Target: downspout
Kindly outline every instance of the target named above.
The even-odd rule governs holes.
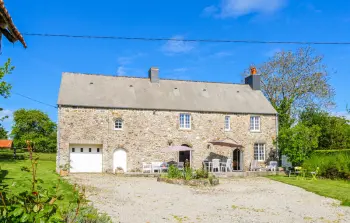
[[[56,172],[59,172],[60,170],[60,160],[61,162],[60,157],[60,126],[59,128],[60,120],[60,105],[57,106],[58,111],[57,116],[57,147],[56,168]]]
[[[280,163],[281,158],[280,160],[280,156],[278,146],[278,134],[279,130],[278,125],[278,112],[276,115],[276,123],[275,121],[276,125],[276,151],[278,160]]]

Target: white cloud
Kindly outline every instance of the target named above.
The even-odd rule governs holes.
[[[211,6],[205,7],[202,12],[202,16],[210,16],[218,12],[219,9],[215,6],[213,5]]]
[[[210,6],[204,9],[207,13],[209,12],[216,17],[226,18],[227,17],[238,17],[250,14],[270,14],[275,12],[279,10],[285,6],[288,0],[222,0],[219,8],[219,12],[213,10],[212,6]]]
[[[188,71],[188,68],[184,67],[180,68],[173,69],[173,72],[177,72],[178,73],[180,72],[184,72]]]
[[[228,51],[220,51],[218,52],[213,54],[212,57],[219,58],[228,57],[233,55],[233,53]]]
[[[140,53],[135,53],[135,54],[128,56],[121,56],[117,58],[117,61],[119,65],[125,65],[130,64],[136,59],[145,55],[146,54]]]
[[[180,35],[175,35],[177,36],[172,36],[174,37],[170,38],[175,40],[169,40],[163,45],[162,50],[165,54],[170,55],[183,53],[187,53],[194,49],[194,43],[182,41],[180,41],[184,39],[184,37]]]
[[[340,111],[338,112],[333,112],[331,113],[335,116],[341,117],[344,117],[350,121],[350,114],[346,111]]]
[[[117,75],[118,76],[126,76],[126,70],[124,66],[119,66],[117,69],[117,73],[116,71]]]
[[[6,116],[8,116],[8,118],[4,119],[1,123],[7,131],[10,131],[13,120],[13,111],[7,109],[3,109],[5,110],[0,111],[0,119]]]

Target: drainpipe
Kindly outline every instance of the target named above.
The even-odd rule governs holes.
[[[278,161],[280,161],[280,156],[278,146],[278,139],[277,141],[278,137],[278,130],[279,132],[278,123],[278,114],[276,114],[276,123],[275,121],[276,125],[276,150]]]
[[[56,164],[56,172],[59,172],[60,160],[61,162],[60,157],[60,125],[59,127],[60,119],[60,105],[57,106],[58,110],[57,117],[58,118],[57,125],[57,147]]]

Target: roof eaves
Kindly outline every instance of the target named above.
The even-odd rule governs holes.
[[[23,37],[14,24],[11,17],[4,4],[4,0],[0,0],[0,16],[2,17],[1,19],[4,24],[0,24],[2,26],[8,26],[6,27],[2,27],[2,29],[6,29],[7,28],[12,38],[13,36],[13,40],[11,40],[5,35],[10,42],[14,42],[18,40],[21,42],[24,48],[27,48],[27,46],[25,42]]]

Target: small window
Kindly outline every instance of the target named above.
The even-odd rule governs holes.
[[[255,144],[254,145],[254,159],[260,161],[265,161],[265,144],[257,143]]]
[[[100,151],[99,147],[98,149],[97,147],[97,153],[101,152]]]
[[[116,118],[115,123],[114,129],[117,130],[122,130],[123,128],[123,120],[121,119],[117,119]]]
[[[72,152],[75,152],[75,148],[72,148]]]
[[[89,148],[89,152],[91,152],[91,148]]]
[[[250,131],[260,131],[260,116],[251,116],[250,119]]]
[[[180,114],[180,129],[191,129],[191,115],[189,114]]]
[[[229,131],[230,129],[230,116],[225,116],[225,121],[224,125],[225,131]]]
[[[83,152],[83,148],[81,148],[80,151]]]

